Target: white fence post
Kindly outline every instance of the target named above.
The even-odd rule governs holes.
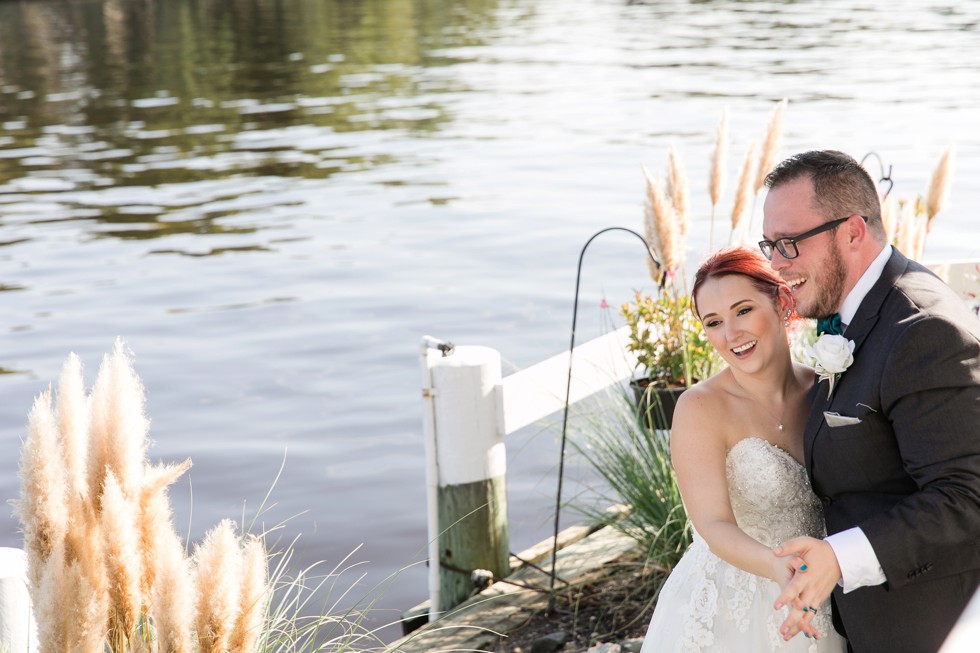
[[[468,598],[474,589],[471,573],[477,569],[489,570],[496,579],[509,575],[509,542],[506,508],[506,458],[500,409],[501,360],[498,351],[482,346],[454,347],[425,336],[422,346],[429,511],[430,621]]]
[[[0,547],[0,650],[21,653],[32,653],[37,650],[36,628],[27,583],[27,565],[25,552],[21,549]]]

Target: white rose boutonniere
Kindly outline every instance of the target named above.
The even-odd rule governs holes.
[[[855,343],[841,335],[822,334],[813,344],[805,347],[806,354],[813,359],[814,367],[819,376],[819,380],[829,380],[829,395],[832,394],[835,382],[840,376],[853,362],[853,352]]]

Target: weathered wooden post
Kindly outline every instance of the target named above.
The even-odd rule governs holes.
[[[500,404],[501,363],[499,351],[477,345],[456,347],[427,336],[422,343],[423,392],[428,486],[430,621],[464,601],[473,591],[472,572],[477,569],[489,570],[497,579],[509,575],[509,540],[506,507],[506,458]]]

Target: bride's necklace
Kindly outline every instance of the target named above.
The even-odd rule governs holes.
[[[782,415],[778,416],[774,413],[756,397],[742,386],[736,379],[734,374],[732,374],[732,379],[742,392],[746,395],[760,407],[764,409],[768,413],[777,421],[777,428],[780,432],[784,430],[784,421]]]

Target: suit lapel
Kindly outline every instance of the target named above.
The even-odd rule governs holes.
[[[878,321],[882,305],[900,277],[907,270],[908,260],[894,247],[892,253],[881,275],[861,302],[855,315],[845,331],[844,336],[855,343],[854,355],[856,360],[862,346]],[[823,412],[829,409],[833,398],[828,396],[828,381],[817,381],[811,391],[810,402],[811,408],[804,434],[804,454],[811,483],[815,483],[813,471],[813,449],[816,439],[824,425]],[[835,388],[834,397],[840,397],[841,388]],[[837,382],[838,387],[842,383],[846,372]]]
[[[850,324],[846,328],[844,336],[855,343],[854,354],[856,358],[859,351],[878,320],[881,307],[900,277],[906,270],[909,260],[894,247],[892,253],[879,278],[862,301]]]
[[[806,465],[808,474],[811,480],[811,485],[815,484],[813,473],[813,457],[812,452],[817,433],[822,426],[824,409],[826,405],[827,387],[827,382],[816,380],[810,392],[809,402],[811,407],[804,433],[804,461]]]

